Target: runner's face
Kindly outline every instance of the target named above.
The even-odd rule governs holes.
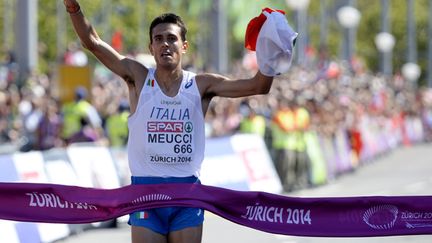
[[[182,54],[186,52],[187,48],[187,41],[183,42],[181,38],[181,29],[178,25],[170,23],[162,23],[164,24],[159,24],[153,28],[152,35],[152,42],[149,47],[151,53],[154,57],[156,62],[158,65],[175,67],[180,64]]]

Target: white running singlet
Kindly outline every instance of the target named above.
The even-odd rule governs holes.
[[[132,176],[178,177],[194,176],[199,177],[199,173],[204,156],[205,139],[204,128],[204,119],[201,102],[201,97],[195,79],[194,73],[183,70],[183,79],[178,92],[176,96],[172,97],[166,96],[161,90],[154,76],[155,70],[150,68],[141,92],[135,113],[128,120],[129,133],[128,146],[128,156],[129,164]]]

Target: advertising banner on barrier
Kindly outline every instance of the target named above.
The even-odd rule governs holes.
[[[39,152],[16,153],[12,156],[18,176],[18,181],[27,182],[34,182],[55,183],[67,185],[76,185],[77,183],[76,176],[68,161],[64,149],[55,149],[43,153]],[[69,226],[65,224],[27,223],[13,223],[16,233],[20,239],[20,242],[51,242],[66,237],[70,234]]]
[[[19,153],[13,154],[13,160],[19,177],[19,181],[24,182],[37,182],[44,183],[48,182],[48,178],[45,172],[44,161],[42,153],[38,152],[28,152],[26,153]]]
[[[53,149],[43,152],[42,154],[45,162],[45,166],[50,183],[51,182],[56,184],[69,185],[78,185],[78,178],[73,167],[70,162],[67,155],[66,150],[61,148],[57,149]]]
[[[125,147],[116,147],[118,148],[110,147],[109,150],[111,154],[112,159],[116,168],[117,173],[120,181],[120,185],[127,185],[131,184],[131,178],[130,180],[131,174],[129,168],[127,151]]]
[[[89,144],[86,146],[71,146],[67,148],[67,152],[72,165],[76,172],[80,183],[77,185],[88,187],[103,188],[107,189],[120,187],[119,178],[110,153],[107,147],[95,146]]]
[[[5,182],[14,182],[19,180],[19,178],[13,159],[11,155],[0,155],[0,181]]]
[[[69,226],[68,224],[58,224],[42,223],[38,223],[37,226],[37,230],[39,234],[39,236],[41,240],[40,242],[45,242],[49,243],[50,242],[54,242],[57,240],[65,238],[70,235],[70,231]]]
[[[12,221],[0,220],[0,242],[15,243],[20,243],[20,240],[17,232],[15,229],[15,223]]]
[[[207,141],[205,158],[202,166],[201,175],[201,180],[203,184],[208,185],[243,191],[256,190],[274,193],[280,193],[282,190],[281,182],[274,168],[274,166],[263,140],[259,135],[243,134],[228,137],[208,139]]]
[[[250,191],[260,191],[274,193],[278,193],[282,192],[282,185],[275,169],[274,164],[268,152],[262,137],[254,134],[243,134],[239,135],[231,136],[231,143],[236,153],[240,155],[241,162],[246,169],[248,182]]]

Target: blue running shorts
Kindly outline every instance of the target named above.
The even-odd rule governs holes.
[[[184,229],[190,227],[194,227],[202,225],[204,220],[204,210],[199,208],[175,207],[166,207],[162,208],[150,209],[142,211],[137,211],[130,214],[128,225],[144,227],[161,234],[166,235],[170,232]],[[151,184],[174,183],[200,183],[199,179],[195,176],[187,177],[170,177],[166,178],[158,177],[138,177],[132,176],[131,179],[132,184]]]

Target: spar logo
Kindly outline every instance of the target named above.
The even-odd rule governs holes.
[[[159,133],[181,133],[185,132],[190,133],[193,131],[193,126],[191,122],[185,122],[187,123],[179,122],[158,122],[154,121],[152,122],[148,122],[147,125],[147,130],[148,132]]]
[[[191,122],[186,122],[184,128],[187,133],[191,133],[193,130],[193,126]]]
[[[369,208],[364,214],[363,217],[363,221],[372,228],[375,229],[380,230],[385,229],[387,230],[393,228],[398,216],[398,209],[396,206],[392,205],[380,205]]]
[[[148,122],[147,125],[147,131],[149,132],[168,133],[182,133],[184,129],[184,127],[183,122]]]

